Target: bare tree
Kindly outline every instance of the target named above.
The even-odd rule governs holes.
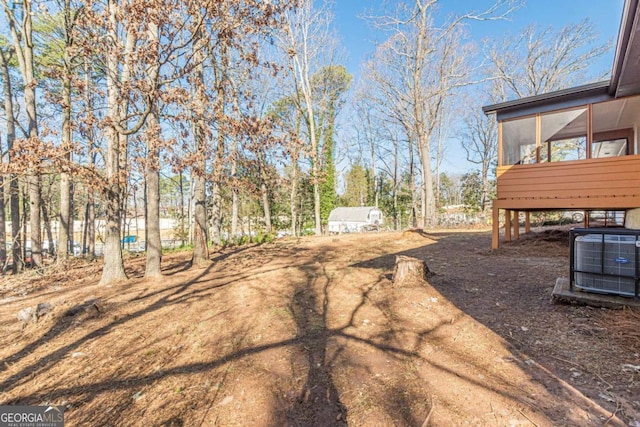
[[[501,43],[485,43],[485,53],[492,66],[492,76],[495,81],[498,101],[535,95],[550,92],[572,86],[579,81],[587,81],[585,74],[594,61],[611,49],[612,43],[597,44],[598,37],[592,24],[588,19],[576,24],[569,24],[556,32],[551,26],[541,30],[533,25],[529,26],[517,37],[507,37]],[[597,79],[604,76],[593,76]]]
[[[386,106],[392,110],[392,115],[406,130],[408,140],[415,142],[421,166],[421,214],[423,227],[435,221],[436,209],[431,158],[432,140],[445,111],[446,100],[456,88],[470,84],[471,68],[468,61],[469,47],[461,43],[463,29],[461,23],[469,19],[481,20],[498,19],[511,11],[511,3],[499,1],[483,12],[466,14],[456,17],[439,26],[434,23],[437,0],[415,0],[412,7],[399,7],[396,15],[375,18],[374,22],[379,28],[392,32],[391,36],[379,46],[369,68],[370,72]]]
[[[464,126],[460,136],[461,144],[466,153],[466,157],[469,162],[476,164],[480,166],[480,174],[482,182],[482,192],[480,200],[481,206],[481,212],[484,213],[488,202],[490,191],[490,185],[489,176],[495,164],[497,156],[497,127],[493,117],[488,117],[483,114],[480,107],[470,108],[464,119]],[[476,103],[470,103],[472,106]]]
[[[431,140],[440,118],[443,113],[444,102],[456,85],[461,84],[467,73],[463,59],[459,52],[458,33],[454,31],[455,27],[442,34],[432,25],[428,7],[418,2],[410,22],[411,27],[395,33],[384,43],[379,46],[374,58],[367,68],[379,95],[379,102],[389,107],[389,115],[404,127],[408,140],[417,148],[422,170],[421,181],[421,216],[424,226],[435,218],[435,198],[433,192],[433,179],[431,165]]]

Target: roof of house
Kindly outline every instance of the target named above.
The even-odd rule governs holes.
[[[485,106],[481,108],[485,114],[497,113],[499,120],[553,110],[583,105],[590,103],[606,101],[613,98],[609,92],[609,81],[602,81],[552,92]]]
[[[361,222],[367,222],[369,213],[373,210],[377,210],[377,208],[369,206],[370,207],[340,207],[333,209],[330,213],[328,220],[331,221],[338,221]]]
[[[613,65],[611,79],[611,93],[616,97],[620,97],[634,95],[640,93],[640,64],[638,60],[640,56],[640,26],[638,22],[640,18],[640,5],[638,0],[626,0],[624,5],[623,12]]]
[[[523,116],[531,114],[603,101],[620,97],[635,95],[640,93],[640,41],[640,5],[639,0],[625,0],[614,61],[610,80],[588,84],[566,89],[485,106],[482,108],[485,114],[497,114],[499,120]]]

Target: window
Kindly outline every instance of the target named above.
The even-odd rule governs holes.
[[[627,154],[628,147],[628,143],[626,138],[619,138],[619,139],[599,141],[592,143],[591,156],[593,158],[598,158],[620,156]]]
[[[636,133],[640,127],[640,96],[634,96],[593,104],[593,143],[591,149],[591,158],[632,154],[638,154],[640,146],[636,138]]]
[[[549,112],[501,121],[501,139],[500,166],[580,160],[588,158],[598,158],[636,154],[640,153],[640,96],[633,96],[584,106]],[[590,125],[588,122],[590,116],[592,120]],[[589,130],[592,135],[586,135]]]
[[[536,117],[528,117],[526,118],[502,122],[502,165],[510,165],[530,163],[536,163],[536,157],[535,149],[536,145]]]
[[[586,136],[587,130],[587,108],[580,108],[541,115],[541,149],[540,157],[541,161],[549,161],[553,162],[586,159],[587,140]]]

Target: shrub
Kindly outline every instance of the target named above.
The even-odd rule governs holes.
[[[266,233],[260,232],[256,237],[255,241],[259,244],[268,243],[272,243],[275,239],[275,235],[272,233]]]

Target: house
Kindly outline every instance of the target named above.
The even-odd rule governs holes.
[[[374,228],[377,229],[383,224],[383,216],[381,211],[375,207],[339,207],[331,210],[328,220],[328,232],[333,233],[358,232]]]
[[[520,231],[519,212],[525,212],[525,231],[529,231],[529,213],[534,211],[555,210],[625,210],[640,207],[640,23],[639,0],[626,0],[617,43],[612,73],[610,80],[482,107],[485,114],[496,114],[498,129],[497,195],[493,203],[493,221],[492,248],[499,248],[499,211],[505,211],[505,241],[510,241],[512,236],[517,239]]]

